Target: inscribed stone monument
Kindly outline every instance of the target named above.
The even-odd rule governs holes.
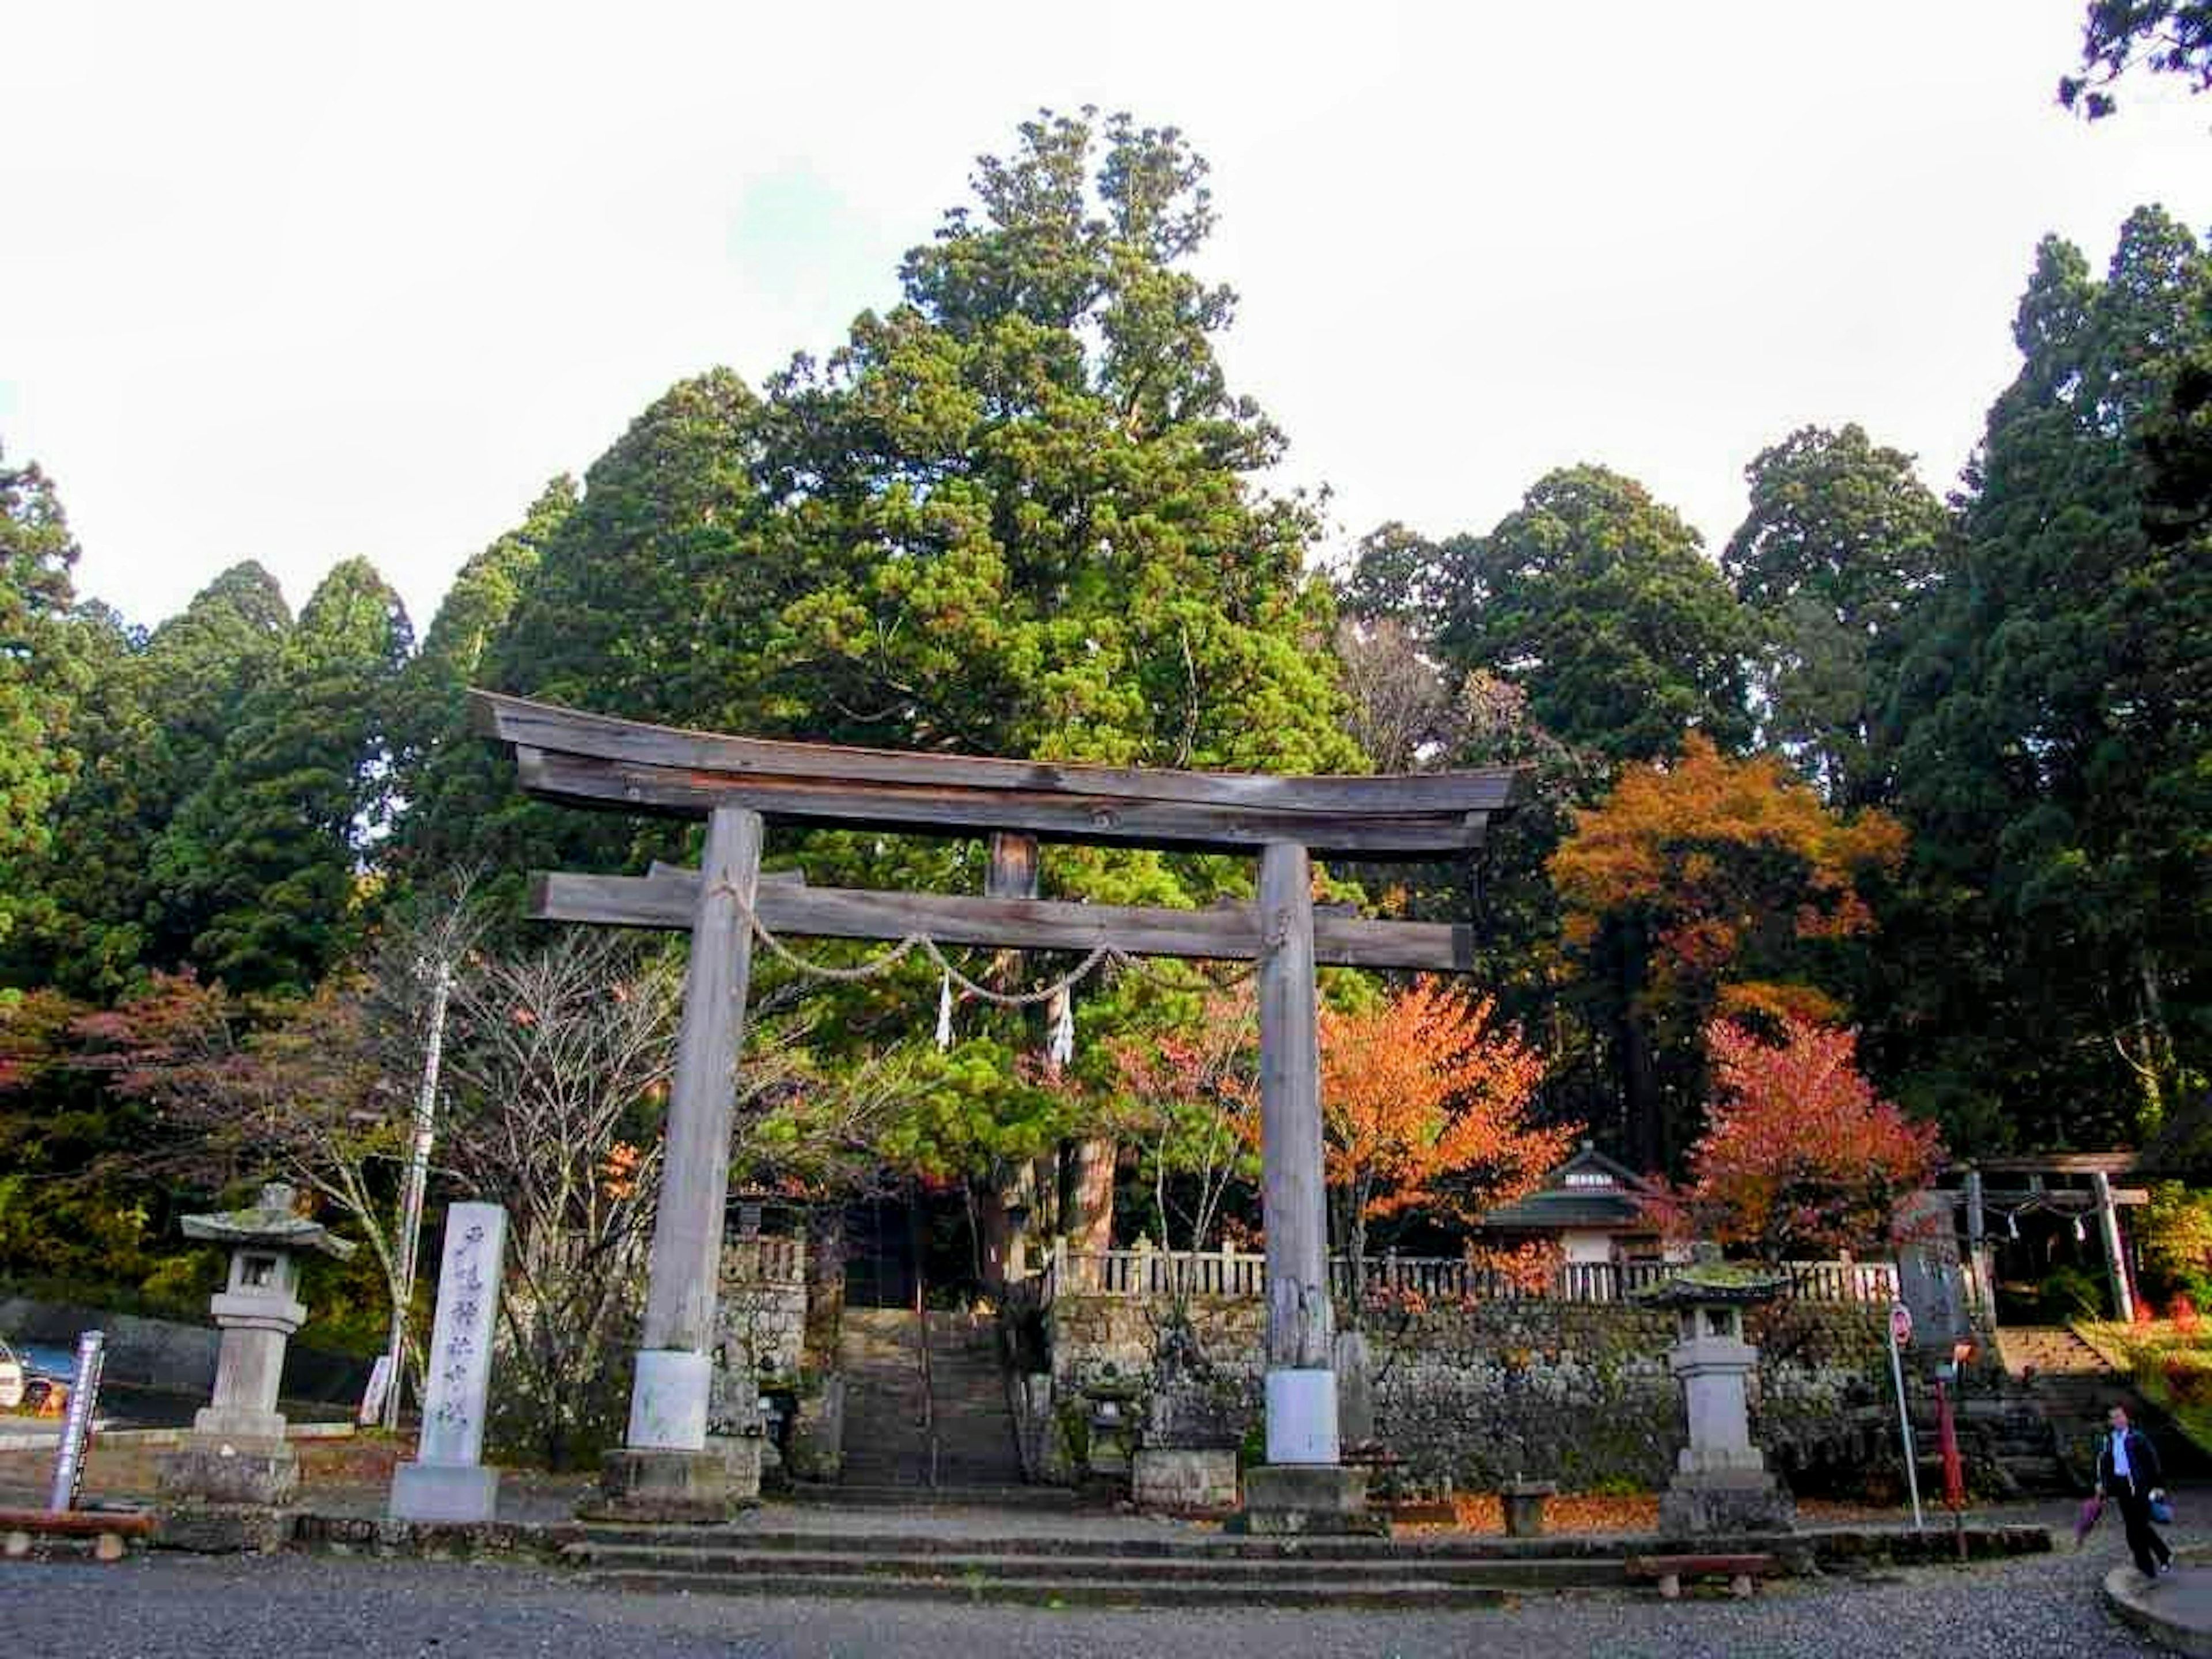
[[[389,1508],[393,1519],[438,1522],[481,1522],[494,1518],[498,1472],[480,1462],[489,1394],[489,1370],[503,1263],[507,1218],[500,1206],[459,1202],[448,1209],[417,1459],[397,1466]]]

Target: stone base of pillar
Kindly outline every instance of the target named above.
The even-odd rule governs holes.
[[[720,1449],[696,1452],[626,1448],[610,1451],[603,1457],[599,1486],[579,1509],[580,1518],[629,1522],[674,1524],[720,1524],[757,1501],[757,1469],[750,1492],[743,1491],[728,1457]]]
[[[1787,1492],[1767,1472],[1738,1469],[1676,1474],[1661,1499],[1657,1528],[1662,1538],[1671,1540],[1722,1534],[1790,1530],[1794,1524],[1794,1503]]]
[[[282,1439],[221,1438],[192,1435],[179,1449],[156,1456],[158,1489],[165,1498],[198,1503],[276,1508],[290,1504],[299,1487],[299,1462],[295,1451]]]
[[[195,1437],[210,1441],[283,1441],[288,1419],[277,1412],[211,1406],[197,1410],[191,1429]]]
[[[388,1513],[392,1520],[437,1523],[479,1524],[495,1520],[499,1470],[474,1464],[408,1462],[396,1465]]]
[[[708,1443],[708,1453],[721,1457],[728,1470],[731,1494],[742,1504],[749,1504],[759,1496],[766,1460],[772,1449],[765,1438],[758,1435],[710,1436]]]
[[[240,1553],[273,1553],[286,1548],[291,1535],[293,1517],[282,1510],[268,1507],[189,1502],[162,1510],[152,1542],[161,1549],[211,1554]]]
[[[1368,1471],[1336,1465],[1260,1465],[1243,1473],[1243,1511],[1234,1522],[1235,1529],[1260,1535],[1388,1535],[1389,1518],[1367,1509]]]

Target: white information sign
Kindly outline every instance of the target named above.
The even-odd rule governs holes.
[[[357,1424],[362,1426],[368,1426],[379,1421],[392,1376],[392,1357],[389,1353],[377,1356],[357,1413]]]

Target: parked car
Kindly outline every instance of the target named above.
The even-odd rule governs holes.
[[[27,1412],[38,1415],[57,1415],[66,1404],[71,1376],[67,1367],[30,1346],[16,1347],[0,1339],[0,1410]]]

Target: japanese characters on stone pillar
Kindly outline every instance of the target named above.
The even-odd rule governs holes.
[[[448,1211],[430,1349],[417,1459],[397,1466],[389,1510],[393,1519],[445,1522],[489,1522],[495,1514],[498,1471],[481,1464],[507,1224],[504,1210],[494,1204],[456,1203]]]

